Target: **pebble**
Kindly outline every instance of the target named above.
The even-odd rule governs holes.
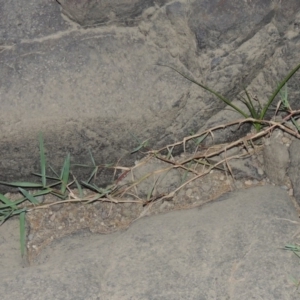
[[[207,183],[205,185],[204,183],[201,187],[201,189],[205,192],[207,192],[211,190],[212,189],[212,185]]]
[[[284,136],[283,135],[282,139],[281,139],[284,144],[290,144],[290,139]]]
[[[168,210],[172,208],[173,208],[174,204],[168,201],[164,201],[161,205],[160,204],[159,211],[162,212],[166,210]]]
[[[60,203],[58,203],[56,204],[51,206],[50,209],[55,212],[56,212],[62,209],[64,204]]]
[[[243,183],[240,181],[235,181],[235,187],[238,189],[243,189],[244,187]]]
[[[128,218],[129,217],[132,215],[132,211],[128,208],[126,208],[122,211],[122,215]]]
[[[257,169],[257,173],[262,176],[264,174],[264,170],[262,168],[258,167]]]
[[[36,196],[35,198],[38,202],[43,203],[45,199],[44,195],[39,195],[41,196]]]
[[[186,192],[186,195],[187,197],[191,197],[193,192],[193,190],[192,189],[188,189]]]
[[[280,186],[280,188],[284,190],[288,190],[288,187],[284,185]]]

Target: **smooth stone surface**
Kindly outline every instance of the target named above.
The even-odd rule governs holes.
[[[277,187],[263,186],[231,193],[223,196],[215,202],[200,208],[169,213],[140,219],[125,231],[105,236],[97,235],[74,235],[52,244],[39,258],[36,265],[23,269],[13,266],[0,269],[0,279],[1,299],[108,299],[112,300],[133,299],[229,299],[233,300],[266,299],[294,300],[299,299],[299,293],[291,280],[291,276],[299,277],[299,260],[292,252],[281,250],[288,243],[294,243],[296,239],[300,240],[299,231],[299,220],[292,203],[285,191]]]

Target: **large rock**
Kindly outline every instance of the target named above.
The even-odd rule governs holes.
[[[48,159],[56,168],[61,165],[66,152],[70,152],[75,163],[90,163],[87,148],[91,149],[98,164],[116,161],[127,154],[142,141],[150,138],[150,147],[157,147],[181,138],[202,128],[241,116],[224,109],[224,104],[188,81],[174,71],[156,64],[161,63],[173,66],[205,83],[226,96],[235,99],[246,86],[263,101],[286,73],[300,61],[299,44],[299,29],[300,11],[297,0],[285,1],[284,7],[271,1],[177,1],[170,3],[166,1],[115,1],[116,6],[108,6],[113,2],[93,1],[60,1],[68,15],[85,26],[103,23],[100,27],[85,29],[61,15],[58,3],[45,0],[21,1],[0,1],[0,97],[1,101],[0,122],[1,129],[0,161],[1,171],[0,180],[24,179],[32,171],[37,171],[38,156],[37,137],[41,130],[45,136]],[[290,101],[294,106],[299,75],[295,75],[289,86]],[[97,14],[102,4],[113,13]],[[226,138],[238,133],[229,131]],[[111,180],[103,174],[101,181]],[[127,156],[127,161],[133,160],[136,156]]]
[[[171,0],[160,0],[156,1],[150,0],[89,0],[56,0],[62,5],[62,12],[75,21],[84,26],[99,25],[110,23],[121,23],[127,26],[136,24],[136,23],[144,10],[155,5],[162,5]]]
[[[76,234],[55,242],[41,254],[36,263],[26,268],[18,267],[19,255],[17,247],[5,252],[1,250],[0,271],[1,300],[21,299],[45,300],[60,299],[102,299],[106,300],[149,299],[229,299],[234,300],[267,299],[293,300],[300,299],[297,284],[299,280],[299,258],[290,251],[283,251],[285,245],[300,242],[298,217],[291,200],[285,191],[277,187],[263,186],[228,194],[222,197],[217,201],[200,208],[172,212],[142,219],[132,225],[128,230],[109,235]],[[6,250],[4,243],[0,244],[0,248]]]

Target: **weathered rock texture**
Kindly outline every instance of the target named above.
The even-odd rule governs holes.
[[[241,1],[237,0],[225,1],[184,0],[178,1],[60,1],[64,13],[85,27],[99,24],[103,26],[84,29],[61,14],[58,3],[52,0],[8,1],[0,0],[0,99],[1,103],[0,120],[0,153],[1,181],[27,177],[31,171],[37,170],[38,157],[37,136],[40,131],[44,133],[48,159],[55,167],[60,166],[67,151],[71,152],[73,163],[89,163],[88,147],[92,150],[97,163],[116,162],[119,158],[127,155],[138,143],[134,137],[141,141],[150,138],[150,147],[156,147],[181,138],[204,127],[229,120],[237,115],[228,110],[216,99],[171,70],[156,64],[160,63],[175,66],[228,97],[236,99],[245,86],[263,102],[286,73],[299,62],[300,10],[298,0],[278,1]],[[294,108],[299,86],[299,73],[289,82],[289,92],[291,104]],[[233,134],[230,130],[226,138]]]
[[[299,157],[300,141],[298,140],[294,140],[289,148],[290,160],[290,164],[289,168],[288,173],[290,179],[293,187],[294,196],[296,199],[299,205],[300,205],[300,162]]]
[[[94,0],[87,0],[58,0],[62,7],[62,12],[76,22],[84,26],[101,25],[111,23],[121,23],[127,26],[136,24],[139,20],[144,10],[150,7],[157,6],[161,6],[171,0],[160,0],[156,1],[152,0]]]
[[[299,226],[297,214],[286,192],[277,187],[265,186],[232,193],[221,197],[218,202],[209,204],[199,209],[178,211],[167,214],[154,216],[140,220],[126,231],[108,235],[77,234],[55,242],[44,251],[34,264],[27,268],[20,268],[17,246],[11,251],[1,251],[0,270],[0,287],[2,292],[1,299],[5,300],[18,299],[22,300],[83,299],[95,300],[100,299],[118,300],[141,299],[227,299],[234,300],[267,299],[294,300],[299,299],[300,292],[295,285],[293,278],[299,279],[299,259],[290,251],[282,250],[285,245],[299,241]],[[6,243],[1,243],[1,250],[7,250]]]
[[[263,150],[264,165],[266,174],[270,178],[272,182],[278,185],[284,185],[290,161],[289,151],[286,145],[281,142],[282,132],[279,131],[274,134],[273,133],[268,141],[267,139],[265,146]]]

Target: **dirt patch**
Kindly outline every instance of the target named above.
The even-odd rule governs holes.
[[[230,175],[220,169],[210,170],[208,174],[190,182],[184,186],[171,198],[163,200],[153,201],[140,201],[132,202],[136,199],[128,193],[124,203],[120,203],[97,201],[88,204],[76,203],[57,204],[46,209],[32,210],[26,214],[28,233],[28,259],[31,264],[48,244],[53,241],[80,231],[87,230],[93,233],[109,234],[118,230],[123,230],[127,228],[136,220],[142,217],[171,211],[175,210],[186,209],[202,205],[216,199],[223,194],[237,189],[241,189],[257,185],[264,185],[267,181],[263,176],[258,180],[250,176],[234,180]],[[149,180],[144,180],[142,184],[136,186],[136,194],[146,198],[145,191],[150,190],[155,182],[156,194],[161,196],[164,193],[168,193],[175,189],[180,183],[180,179],[188,180],[192,178],[192,174],[187,174],[183,171],[174,170],[166,174],[162,174],[163,180],[159,181],[155,176],[149,177]],[[122,179],[121,184],[127,184],[135,176],[143,177],[143,174],[149,174],[155,170],[160,170],[166,167],[165,163],[157,162],[145,158],[143,162],[143,168],[137,168],[138,172],[133,172]],[[52,195],[46,195],[43,201],[44,204],[56,202],[58,199]],[[197,166],[198,170],[207,171],[208,166]],[[91,191],[85,190],[85,196],[88,197],[92,195]],[[76,194],[78,190],[71,191]]]

